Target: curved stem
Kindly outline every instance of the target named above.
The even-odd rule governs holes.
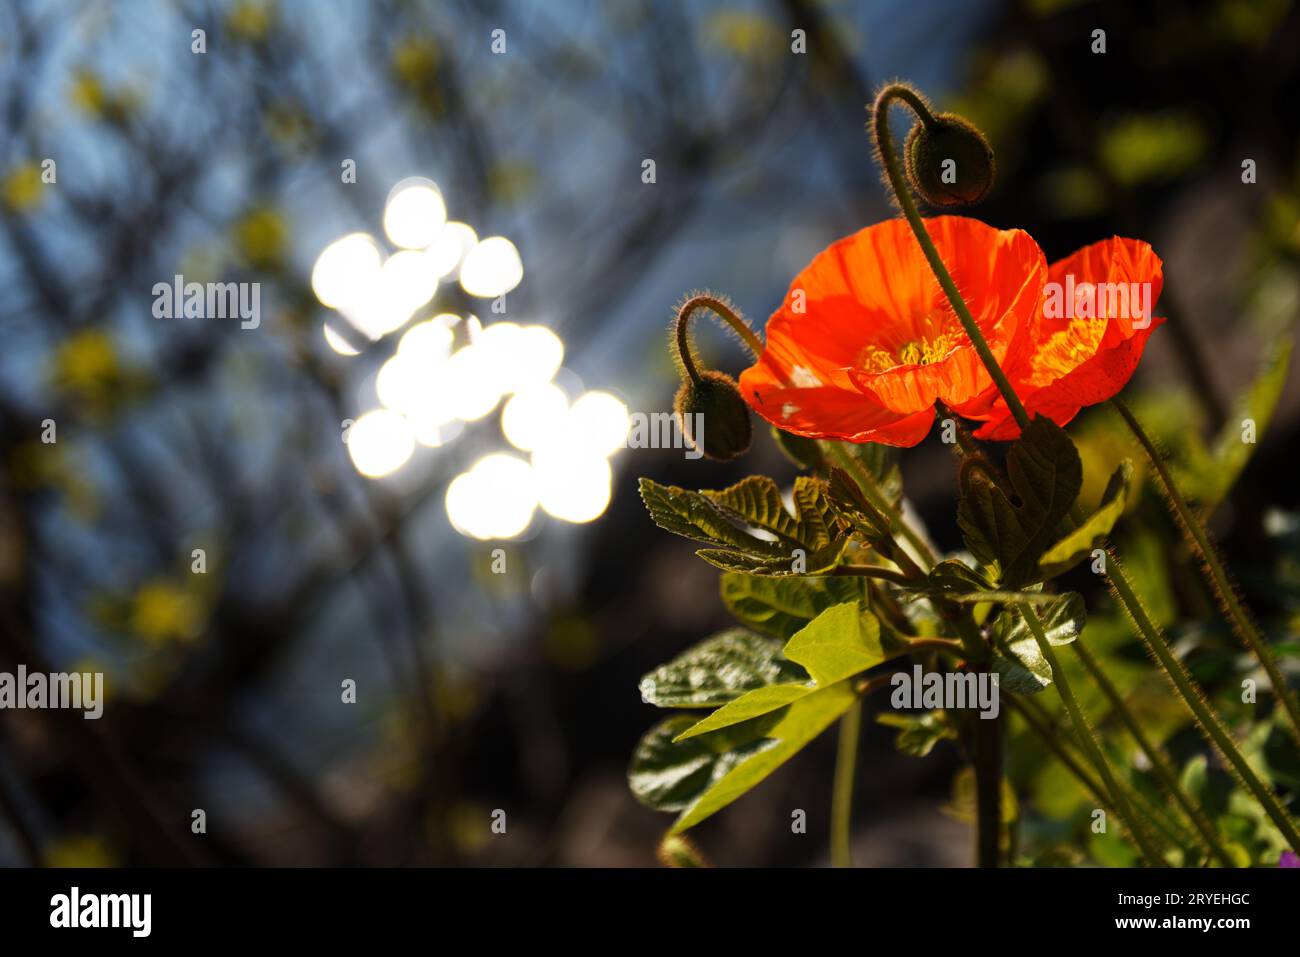
[[[833,867],[851,868],[851,812],[855,770],[861,724],[862,710],[862,701],[856,699],[840,720],[833,788],[831,823],[831,852]]]
[[[1217,749],[1234,772],[1238,782],[1252,794],[1294,850],[1300,851],[1300,833],[1275,795],[1263,782],[1241,753],[1222,721],[1206,702],[1180,660],[1172,654],[1159,630],[1136,595],[1112,546],[1107,578],[1135,625],[1145,645],[1156,658],[1195,718],[1203,734]]]
[[[896,83],[885,86],[877,96],[873,109],[873,128],[878,152],[890,186],[904,215],[912,229],[935,276],[985,367],[1021,428],[1027,428],[1030,420],[1025,409],[988,345],[937,250],[912,197],[906,186],[888,123],[889,105],[896,100],[906,103],[924,123],[933,123],[933,118],[919,96],[906,85]]]
[[[724,300],[717,296],[702,294],[687,299],[678,310],[674,323],[674,330],[677,346],[677,353],[685,373],[693,383],[699,385],[700,379],[689,338],[689,325],[694,313],[701,309],[707,309],[724,320],[741,339],[756,359],[761,356],[764,346],[742,317]]]
[[[1028,625],[1042,656],[1050,667],[1056,687],[1081,743],[1115,803],[1117,812],[1138,844],[1143,855],[1152,866],[1166,866],[1158,850],[1139,824],[1139,818],[1114,775],[1096,737],[1096,732],[1089,723],[1072,691],[1067,678],[1038,618],[1032,607],[1022,602],[1017,608]]]
[[[1071,646],[1103,692],[1139,747],[1148,759],[1161,783],[1182,809],[1207,845],[1207,849],[1226,867],[1235,867],[1236,863],[1227,853],[1217,832],[1203,810],[1196,805],[1178,781],[1177,775],[1166,757],[1149,739],[1113,684],[1096,659],[1082,641],[1074,641]]]
[[[1252,650],[1268,674],[1274,693],[1288,715],[1292,737],[1300,744],[1300,701],[1288,684],[1275,659],[1246,610],[1239,601],[1234,587],[1205,528],[1192,511],[1176,484],[1165,462],[1135,416],[1117,396],[1110,401],[1142,446],[1163,485],[1171,511],[1184,534],[1200,558],[1209,583],[1219,598],[1222,607],[1232,620],[1236,632]]]

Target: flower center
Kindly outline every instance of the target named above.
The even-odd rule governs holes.
[[[858,354],[857,363],[865,372],[882,373],[901,366],[925,366],[945,359],[961,340],[960,330],[949,330],[944,328],[948,316],[936,311],[929,314],[916,325],[915,336],[891,348],[875,343],[867,344]]]

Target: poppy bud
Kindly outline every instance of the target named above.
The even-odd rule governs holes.
[[[797,466],[808,469],[818,469],[823,463],[823,457],[820,445],[817,440],[785,431],[772,425],[772,435],[781,451]]]
[[[949,207],[971,205],[981,202],[992,189],[995,178],[995,165],[993,152],[985,137],[973,124],[956,114],[942,113],[934,116],[930,122],[918,121],[909,132],[904,149],[906,177],[912,189],[934,207]]]
[[[748,451],[751,441],[752,431],[748,408],[734,380],[723,373],[713,370],[705,370],[696,381],[688,377],[682,384],[675,397],[674,408],[687,441],[709,458],[724,461],[736,458]],[[696,435],[697,428],[702,434]]]

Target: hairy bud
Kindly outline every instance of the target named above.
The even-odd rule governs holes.
[[[748,408],[735,381],[724,373],[708,370],[701,373],[698,383],[688,377],[682,384],[675,397],[674,408],[684,435],[691,444],[709,458],[724,461],[736,458],[748,451],[751,442],[752,428]],[[696,437],[697,424],[701,427],[702,437]]]
[[[909,133],[904,146],[905,174],[911,189],[935,207],[952,207],[978,204],[989,194],[995,181],[995,165],[993,152],[985,137],[973,124],[956,114],[942,113],[934,116],[931,123],[917,122]]]

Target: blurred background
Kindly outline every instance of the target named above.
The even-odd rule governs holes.
[[[714,569],[649,521],[635,491],[638,476],[695,488],[721,487],[751,473],[794,474],[763,429],[750,455],[727,465],[687,459],[680,449],[621,449],[628,416],[668,411],[676,385],[665,336],[673,305],[694,288],[722,291],[760,326],[799,269],[831,240],[891,215],[863,126],[874,87],[901,76],[985,129],[998,156],[999,185],[978,218],[1030,231],[1052,260],[1113,233],[1149,240],[1167,265],[1162,327],[1131,389],[1176,455],[1224,427],[1271,344],[1290,335],[1300,298],[1300,8],[1287,0],[1148,2],[849,0],[475,2],[7,0],[0,8],[0,669],[104,671],[109,697],[102,721],[58,711],[0,713],[0,864],[486,865],[649,866],[669,818],[637,805],[624,781],[630,751],[657,716],[636,691],[640,675],[727,624]],[[875,865],[965,865],[973,837],[949,791],[959,755],[945,742],[923,761],[894,752],[892,730],[868,723],[856,794],[856,862]],[[1300,398],[1292,375],[1270,428],[1216,525],[1256,607],[1288,624],[1296,596],[1294,447]],[[718,865],[825,865],[833,733],[696,832],[702,849]],[[259,283],[261,320],[156,318],[154,285],[184,281]],[[902,459],[909,497],[938,544],[955,549],[952,458],[934,437]],[[1189,559],[1169,548],[1168,621],[1199,611]],[[1073,430],[1097,463],[1117,457],[1108,421],[1086,415]],[[737,374],[745,359],[736,343],[697,324],[707,363]],[[790,809],[807,809],[808,834],[791,834]],[[194,808],[206,810],[207,835],[189,833]],[[493,811],[506,811],[506,834],[491,832]]]

